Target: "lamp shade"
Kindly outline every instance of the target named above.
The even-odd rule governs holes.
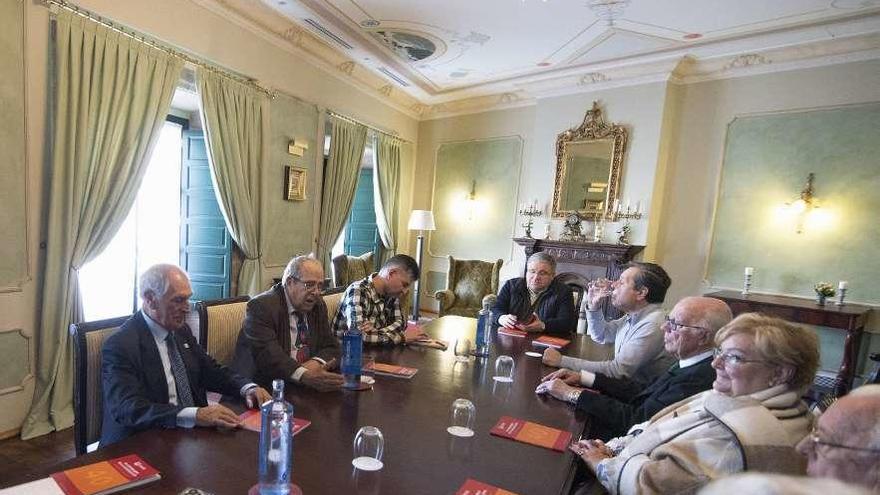
[[[408,230],[419,230],[423,231],[426,230],[431,231],[436,230],[434,219],[432,211],[426,210],[413,210],[410,216],[408,226]]]

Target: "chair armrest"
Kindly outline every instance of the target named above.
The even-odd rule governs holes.
[[[456,297],[453,291],[447,289],[435,292],[434,296],[440,303],[440,310],[443,311],[447,310],[453,306]]]
[[[482,305],[484,308],[487,304],[491,308],[490,309],[494,306],[497,299],[497,295],[495,294],[488,294],[482,298]]]

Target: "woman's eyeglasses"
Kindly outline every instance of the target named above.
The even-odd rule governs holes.
[[[715,359],[721,359],[725,366],[735,367],[747,363],[766,363],[766,360],[748,359],[730,352],[724,352],[719,348],[715,348],[713,352]]]

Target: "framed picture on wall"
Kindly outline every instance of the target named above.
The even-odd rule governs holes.
[[[285,189],[284,198],[288,201],[301,201],[306,199],[306,195],[305,193],[306,187],[307,169],[290,166],[285,166]]]

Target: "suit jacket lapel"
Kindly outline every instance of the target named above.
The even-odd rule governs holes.
[[[280,334],[278,336],[280,344],[287,354],[290,354],[292,344],[290,340],[290,319],[286,302],[283,285],[279,284],[274,287],[279,305],[277,316],[280,325],[278,326]]]
[[[139,343],[141,350],[140,354],[143,360],[143,372],[151,390],[159,398],[159,402],[168,403],[168,385],[156,342],[145,321],[143,315],[140,311],[137,316],[137,328]]]

